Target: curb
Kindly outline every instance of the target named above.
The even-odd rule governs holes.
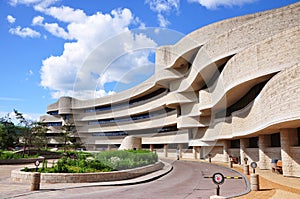
[[[29,196],[33,194],[43,193],[53,191],[71,189],[81,188],[88,187],[107,186],[122,186],[140,184],[150,182],[154,180],[158,179],[166,175],[172,171],[173,170],[173,166],[167,162],[161,161],[164,165],[163,169],[156,171],[146,175],[131,179],[118,181],[102,182],[88,183],[80,185],[72,186],[68,186],[60,188],[52,188],[54,189],[49,188],[45,189],[41,189],[38,191],[31,192],[27,192],[22,194],[14,195],[6,198],[6,199],[11,198],[15,198],[25,196]]]

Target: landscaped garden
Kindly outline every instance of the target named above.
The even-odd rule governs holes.
[[[43,162],[37,172],[48,173],[80,173],[101,172],[105,172],[123,170],[136,168],[153,164],[158,161],[158,156],[154,153],[147,150],[124,150],[122,151],[104,151],[97,153],[78,152],[72,151],[73,152],[68,152],[54,164],[53,163],[51,167],[47,167],[48,163],[46,160]],[[25,167],[23,171],[33,171]]]

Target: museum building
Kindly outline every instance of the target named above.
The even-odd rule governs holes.
[[[47,115],[41,116],[40,121],[47,123],[49,127],[50,144],[55,145],[61,144],[57,135],[61,131],[61,127],[68,122],[75,124],[76,130],[75,138],[79,137],[88,150],[98,150],[118,148],[126,148],[128,144],[135,148],[146,148],[157,151],[162,157],[174,157],[176,149],[179,149],[181,157],[200,159],[205,159],[209,157],[214,161],[228,162],[230,157],[237,157],[242,164],[246,156],[249,162],[257,161],[259,169],[271,169],[271,160],[282,160],[283,176],[289,176],[300,177],[300,2],[285,7],[228,19],[205,26],[185,36],[174,45],[157,47],[156,52],[155,74],[147,80],[134,87],[116,94],[89,100],[81,100],[69,97],[62,97],[55,103],[47,106]]]

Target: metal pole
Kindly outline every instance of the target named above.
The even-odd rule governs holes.
[[[218,184],[217,187],[216,191],[217,191],[216,195],[219,196],[220,194],[220,186]]]

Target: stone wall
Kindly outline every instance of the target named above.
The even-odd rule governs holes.
[[[132,169],[119,171],[110,172],[88,173],[78,173],[74,174],[60,173],[41,173],[41,183],[80,183],[95,182],[99,182],[116,181],[129,179],[141,176],[161,169],[164,167],[164,163],[158,162],[153,165]],[[11,177],[12,181],[17,182],[26,183],[30,183],[33,174],[30,172],[26,172],[18,170],[13,170],[11,173]]]

